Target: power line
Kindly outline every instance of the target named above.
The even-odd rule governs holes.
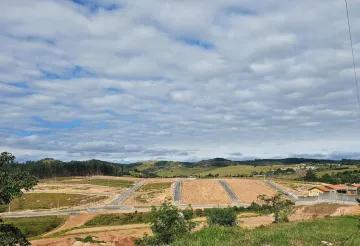
[[[357,91],[357,95],[359,107],[360,110],[360,99],[359,88],[357,76],[356,69],[355,59],[353,47],[353,43],[352,39],[351,28],[349,15],[348,6],[347,0],[345,0],[346,9],[348,22],[349,37],[350,37],[351,48],[353,61],[353,68],[354,72],[355,80]]]

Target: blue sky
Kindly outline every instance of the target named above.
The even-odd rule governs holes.
[[[270,0],[259,1],[241,0],[208,1],[116,0],[42,0],[20,1],[2,0],[0,4],[0,132],[0,151],[11,151],[22,161],[50,157],[66,160],[95,158],[119,162],[129,162],[141,160],[175,160],[190,161],[221,156],[232,159],[263,158],[297,156],[332,158],[360,158],[359,146],[360,142],[359,114],[344,2],[339,0],[319,1],[306,0],[300,1]],[[360,3],[352,0],[349,5],[356,61],[360,66]]]

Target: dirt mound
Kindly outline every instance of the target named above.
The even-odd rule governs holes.
[[[357,206],[348,206],[337,204],[316,204],[318,205],[310,206],[303,206],[295,207],[292,212],[290,219],[291,221],[298,220],[304,220],[322,218],[326,216],[338,216],[345,215],[358,214],[359,212],[359,207]]]

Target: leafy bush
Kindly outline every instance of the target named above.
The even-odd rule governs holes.
[[[189,220],[193,218],[194,216],[194,212],[190,204],[185,210],[181,211],[185,219],[185,220]]]
[[[83,243],[105,243],[105,241],[100,241],[93,239],[93,237],[92,236],[86,236],[88,237],[82,238],[75,237],[75,240]],[[96,238],[98,237],[94,237],[95,238]]]
[[[195,211],[195,215],[198,217],[200,217],[204,216],[204,211],[201,209],[196,209]]]
[[[266,204],[272,213],[274,213],[274,223],[285,222],[289,222],[288,216],[290,212],[290,206],[295,204],[291,201],[283,199],[283,195],[279,193],[274,196],[270,197],[266,195],[261,195],[257,197]]]
[[[134,242],[138,245],[155,245],[168,244],[174,241],[176,238],[181,237],[187,234],[195,227],[195,223],[190,221],[190,218],[185,218],[184,214],[180,212],[178,208],[170,203],[165,203],[159,208],[153,207],[150,214],[151,228],[153,236],[148,236],[146,233],[143,238],[138,239]]]
[[[231,226],[235,226],[236,225],[236,221],[237,215],[234,209],[230,208],[223,209],[219,208],[215,208],[217,209],[213,209],[207,216],[207,220],[209,225]]]

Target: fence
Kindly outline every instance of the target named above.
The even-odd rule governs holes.
[[[341,204],[354,205],[358,204],[356,198],[359,196],[353,195],[342,194],[336,193],[322,193],[318,195],[320,196],[312,196],[314,197],[308,196],[299,196],[296,202],[296,204],[303,205],[313,204],[322,203],[334,203]]]

